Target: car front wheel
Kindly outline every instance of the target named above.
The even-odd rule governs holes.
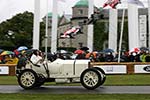
[[[101,84],[99,85],[103,85],[106,79],[106,75],[103,69],[102,69],[98,67],[94,67],[92,68],[96,68],[99,72],[101,75]]]
[[[98,70],[94,68],[90,68],[85,70],[84,70],[81,75],[80,77],[80,81],[83,86],[87,89],[91,90],[95,89],[100,86],[101,82],[101,75],[98,71]]]

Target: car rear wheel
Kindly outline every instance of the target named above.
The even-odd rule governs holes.
[[[87,89],[91,90],[95,89],[100,86],[101,82],[101,76],[97,69],[91,68],[84,70],[81,75],[80,77],[80,81],[83,86]]]
[[[28,69],[29,70],[25,70],[20,73],[18,77],[18,82],[21,87],[25,89],[30,89],[35,87],[37,82],[37,80],[38,78],[36,73],[32,70]]]

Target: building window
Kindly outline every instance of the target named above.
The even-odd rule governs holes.
[[[81,42],[77,44],[79,44],[79,47],[83,47],[83,43]]]
[[[80,27],[83,26],[83,22],[78,22],[78,24]]]
[[[80,16],[81,15],[83,14],[83,10],[80,9],[79,12]]]
[[[62,42],[62,46],[65,47],[66,45],[66,43],[64,42]]]

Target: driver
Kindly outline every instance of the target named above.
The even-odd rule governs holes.
[[[43,59],[41,55],[40,57],[40,54],[39,50],[34,50],[32,55],[30,59],[31,62],[36,65],[40,65],[39,66],[43,64],[44,59]]]

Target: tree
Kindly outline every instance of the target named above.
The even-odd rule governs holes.
[[[1,47],[2,47],[6,48],[4,47],[16,48],[23,45],[29,47],[33,46],[32,45],[32,41],[33,29],[33,13],[31,12],[25,11],[27,12],[21,13],[20,13],[12,17],[12,18],[5,21],[0,24],[0,39]],[[40,30],[41,35],[40,38],[43,39],[44,33],[44,27],[45,27],[43,23],[44,22],[41,22],[40,27],[41,27]]]
[[[108,40],[108,33],[105,31],[107,30],[105,26],[106,22],[102,20],[98,20],[94,25],[94,48],[97,50],[102,50],[103,48],[103,46],[104,42]]]
[[[101,50],[103,49],[103,45],[105,41],[108,41],[108,36],[109,30],[107,28],[109,27],[105,27],[107,26],[105,25],[110,23],[104,20],[105,19],[101,19],[97,21],[96,22],[94,25],[94,48],[97,50]],[[125,20],[124,25],[123,37],[122,46],[122,50],[128,50],[128,24],[127,20]],[[117,41],[119,47],[120,33],[121,29],[120,31],[121,27],[121,20],[119,20],[118,25],[118,35],[117,35],[118,37],[117,38],[118,40]]]

